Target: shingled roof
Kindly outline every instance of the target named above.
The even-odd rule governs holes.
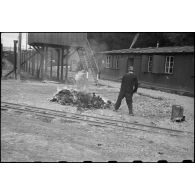
[[[158,53],[194,53],[194,46],[177,46],[175,47],[156,47],[140,48],[133,48],[129,49],[115,50],[109,51],[97,52],[100,54],[128,54],[132,53],[137,54],[147,53],[145,54]]]

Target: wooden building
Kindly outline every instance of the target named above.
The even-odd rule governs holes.
[[[129,66],[133,66],[135,73],[138,77],[140,84],[154,86],[161,88],[169,88],[171,89],[185,91],[194,93],[194,46],[185,46],[181,47],[174,47],[142,48],[138,48],[117,50],[107,51],[97,53],[96,56],[101,74],[100,73],[100,78],[103,79],[116,81],[120,81],[121,77],[127,72]]]

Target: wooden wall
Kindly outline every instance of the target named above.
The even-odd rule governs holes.
[[[192,74],[192,72],[194,65],[194,55],[192,54],[171,54],[171,56],[174,56],[174,61],[173,74],[156,73],[146,72],[142,72],[141,70],[140,76],[140,80],[142,81],[159,85],[163,87],[175,88],[176,89],[190,91],[194,91],[194,78]],[[166,54],[160,56],[165,59],[162,61],[165,61]]]
[[[125,54],[121,55],[119,62],[119,70],[117,70],[106,68],[106,55],[101,54],[96,56],[101,72],[100,78],[103,79],[109,80],[120,81],[120,79],[126,72],[127,59],[130,57],[130,58],[134,58],[134,69],[135,73],[138,77],[139,82],[144,82],[163,87],[171,88],[180,90],[184,90],[194,92],[194,56],[193,52],[188,54],[172,54],[170,55],[175,57],[174,58],[174,74],[166,74],[162,73],[162,67],[156,69],[151,73],[152,72],[147,72],[146,67],[142,66],[144,61],[146,62],[143,64],[147,64],[148,60],[147,60],[149,55],[137,55]],[[164,62],[163,58],[165,59],[166,55],[167,54],[162,54],[160,58],[161,58],[161,60],[157,60],[154,62]],[[163,70],[164,68],[164,63],[163,64]]]
[[[87,33],[28,33],[28,44],[31,45],[43,45],[43,44],[63,46],[77,46],[75,47],[82,46],[86,43],[87,35]]]

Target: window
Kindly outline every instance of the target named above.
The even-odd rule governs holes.
[[[173,74],[173,69],[174,61],[174,57],[172,56],[166,56],[165,67],[165,73],[172,74]]]
[[[152,72],[152,60],[153,60],[151,55],[150,57],[149,55],[148,62],[148,72]]]
[[[107,56],[106,59],[106,68],[110,68],[111,56]]]

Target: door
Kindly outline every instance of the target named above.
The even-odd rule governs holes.
[[[134,58],[128,58],[127,63],[127,70],[125,71],[129,72],[131,66],[132,68],[134,65]]]

